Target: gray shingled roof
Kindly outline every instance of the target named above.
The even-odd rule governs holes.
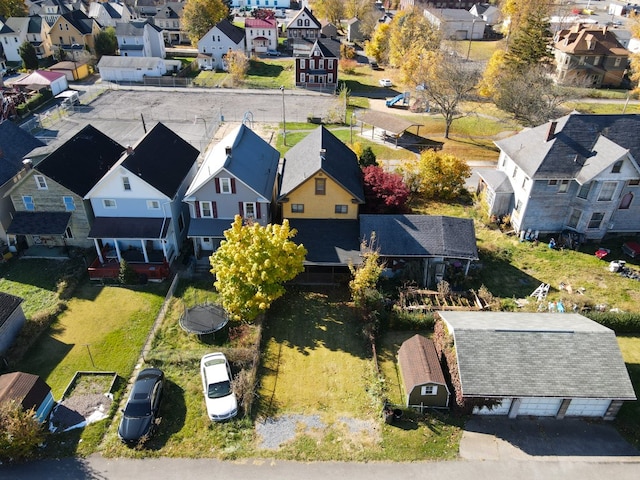
[[[505,172],[490,168],[477,168],[476,172],[484,181],[488,185],[497,193],[513,193],[513,189],[508,177]]]
[[[364,194],[362,180],[362,174],[355,153],[330,132],[322,126],[312,132],[287,152],[285,156],[285,163],[280,192],[280,199],[284,198],[292,191],[318,172],[322,171],[349,192],[358,203],[364,203]]]
[[[45,146],[42,142],[29,133],[10,121],[5,121],[0,124],[0,185],[4,184],[23,168],[22,160],[29,152],[38,147]]]
[[[7,234],[16,235],[56,235],[60,236],[64,234],[71,218],[71,212],[31,212],[23,211],[14,213],[11,223],[7,229]]]
[[[93,225],[88,235],[88,238],[110,238],[133,239],[165,239],[170,223],[170,219],[159,218],[119,217],[96,217]]]
[[[20,297],[16,296],[2,292],[0,292],[0,327],[5,323],[7,319],[11,316],[24,300]]]
[[[635,159],[640,159],[640,115],[633,114],[621,115],[585,115],[572,113],[557,120],[554,134],[550,140],[546,141],[551,122],[526,130],[506,139],[494,143],[509,156],[529,177],[542,179],[575,178],[583,182],[588,181],[596,174],[604,170],[627,149]],[[601,140],[603,136],[608,142]]]
[[[240,44],[245,36],[245,30],[241,28],[234,25],[225,18],[216,25],[217,28],[236,44]]]
[[[308,252],[305,261],[305,265],[346,266],[350,264],[358,265],[363,261],[360,255],[359,224],[357,220],[313,219],[289,219],[290,226],[298,231],[297,235],[292,239],[295,243],[304,245]]]
[[[474,225],[471,219],[442,216],[412,215],[386,215],[364,214],[360,216],[360,238],[368,240],[375,231],[376,245],[379,250],[380,255],[386,257],[441,257],[476,260],[478,256]]]
[[[437,313],[448,324],[449,332],[453,334],[463,394],[467,397],[510,397],[605,398],[635,400],[635,393],[613,331],[578,314],[489,312],[455,312],[448,311]]]
[[[116,35],[121,36],[142,36],[144,33],[144,26],[149,22],[145,19],[146,20],[135,20],[127,22],[117,22],[115,27],[116,31]]]
[[[105,56],[102,56],[97,65],[98,69],[105,67],[122,68],[139,68],[143,69],[150,68],[156,68],[158,64],[164,61],[163,59],[156,57],[133,57],[111,56]]]

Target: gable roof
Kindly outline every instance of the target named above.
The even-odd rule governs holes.
[[[274,19],[265,19],[247,18],[245,21],[245,28],[277,28],[277,21]]]
[[[320,29],[322,26],[321,22],[315,17],[309,9],[305,6],[300,10],[294,16],[288,24],[286,29],[293,28],[303,28],[307,29],[313,27]],[[304,26],[299,27],[296,25],[298,17],[302,17],[303,16],[307,16],[311,22],[312,22],[316,25]]]
[[[48,395],[51,389],[39,376],[22,372],[7,373],[9,374],[0,375],[0,403],[13,400],[21,404],[26,409],[37,408]]]
[[[5,121],[0,124],[0,185],[3,185],[19,172],[23,167],[22,160],[29,152],[38,147],[44,146],[44,143],[39,140],[29,133],[10,121]]]
[[[44,20],[43,18],[37,15],[29,16],[28,33],[39,34],[43,33],[42,32],[42,27]]]
[[[117,161],[125,149],[121,145],[104,134],[91,125],[87,125],[71,138],[40,162],[35,169],[71,191],[82,197],[102,178]]]
[[[437,18],[444,22],[467,21],[472,21],[475,19],[478,23],[478,18],[465,9],[447,8],[427,8],[427,10]]]
[[[364,193],[362,181],[362,175],[355,153],[323,126],[313,131],[286,153],[279,200],[283,198],[303,183],[310,177],[321,171],[327,175],[353,196],[358,203],[364,203]]]
[[[268,201],[272,200],[273,190],[280,156],[279,152],[246,126],[243,124],[235,128],[210,150],[185,195],[187,197],[194,194],[223,168],[248,186]],[[227,153],[229,146],[231,151]]]
[[[523,131],[511,137],[495,142],[498,147],[504,152],[531,178],[577,178],[582,182],[587,181],[616,161],[628,150],[635,160],[640,158],[640,136],[636,134],[640,129],[640,115],[635,114],[617,115],[597,115],[572,113],[552,122]],[[549,135],[551,127],[555,128],[553,134]]]
[[[60,18],[62,18],[71,25],[82,34],[86,35],[92,33],[92,29],[94,22],[98,23],[93,18],[89,18],[85,13],[80,10],[72,10],[65,13],[58,19],[56,23],[61,22]]]
[[[554,41],[554,48],[569,54],[609,55],[628,56],[630,52],[622,46],[618,40],[614,32],[605,27],[595,28],[587,26],[583,24],[577,24],[568,29],[560,30],[556,35]]]
[[[434,344],[432,340],[421,335],[416,334],[403,342],[398,352],[398,359],[406,394],[410,394],[415,387],[429,383],[433,383],[447,386],[444,376]]]
[[[340,58],[340,41],[334,38],[320,38],[316,40],[316,41],[322,52],[322,53],[325,58]]]
[[[475,231],[472,219],[443,216],[415,215],[392,215],[364,214],[360,217],[360,238],[369,241],[375,231],[376,246],[381,256],[390,257],[443,257],[474,260],[478,260]]]
[[[0,292],[0,327],[5,323],[7,319],[11,316],[20,305],[23,301],[23,299],[19,297],[2,292]]]
[[[226,19],[222,19],[215,27],[219,30],[232,41],[237,44],[241,42],[245,36],[245,30],[241,28],[234,25]]]
[[[199,151],[163,124],[158,122],[133,148],[133,153],[124,155],[119,164],[151,185],[171,199],[175,197],[179,188],[196,161],[199,154]]]
[[[126,57],[118,56],[109,56],[103,55],[97,65],[98,69],[103,68],[153,68],[151,69],[157,68],[159,64],[164,63],[164,59],[157,57],[142,57],[124,56]]]
[[[494,168],[477,168],[476,172],[492,190],[498,193],[513,193],[514,191],[508,176],[503,171],[497,170]]]
[[[140,20],[132,20],[128,22],[117,22],[115,27],[116,31],[116,35],[121,36],[140,36],[144,35],[144,29],[147,24],[151,25],[147,19]]]
[[[437,313],[444,320],[453,336],[463,394],[467,397],[508,397],[609,398],[627,400],[636,400],[635,393],[613,331],[578,314],[490,312],[457,312],[448,311]]]

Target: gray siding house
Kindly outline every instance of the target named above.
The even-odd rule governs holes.
[[[16,296],[0,292],[0,355],[7,351],[11,346],[25,322],[25,316],[21,306],[23,299]]]
[[[518,232],[528,231],[551,234],[567,230],[581,234],[588,240],[598,240],[608,235],[633,235],[640,231],[640,168],[637,161],[640,156],[640,115],[583,115],[574,113],[540,126],[527,130],[495,143],[501,151],[496,172],[490,176],[481,176],[479,191],[485,191],[490,215],[510,215],[513,228]],[[514,192],[511,201],[507,202],[504,196],[509,194],[507,181]]]

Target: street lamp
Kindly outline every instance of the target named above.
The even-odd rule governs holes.
[[[467,51],[466,60],[468,60],[470,55],[471,45],[471,43],[473,39],[474,29],[476,21],[476,19],[473,19],[472,24],[472,28]]]
[[[286,145],[286,128],[285,107],[284,86],[280,86],[280,90],[282,93],[282,106],[283,126],[283,143],[285,147]]]

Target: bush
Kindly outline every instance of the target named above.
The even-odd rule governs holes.
[[[398,308],[394,308],[389,316],[389,329],[394,330],[432,330],[435,322],[433,313],[411,312]]]
[[[617,334],[623,334],[640,333],[640,314],[636,313],[601,312],[591,311],[583,315],[598,323],[613,330]]]
[[[0,404],[0,461],[5,462],[17,461],[33,458],[36,447],[42,443],[44,439],[45,433],[42,426],[37,419],[33,409],[25,411],[22,406],[14,401],[8,401]]]
[[[137,284],[139,279],[138,280],[138,275],[132,267],[123,259],[120,262],[120,267],[118,279],[121,284],[126,285],[130,285]]]

